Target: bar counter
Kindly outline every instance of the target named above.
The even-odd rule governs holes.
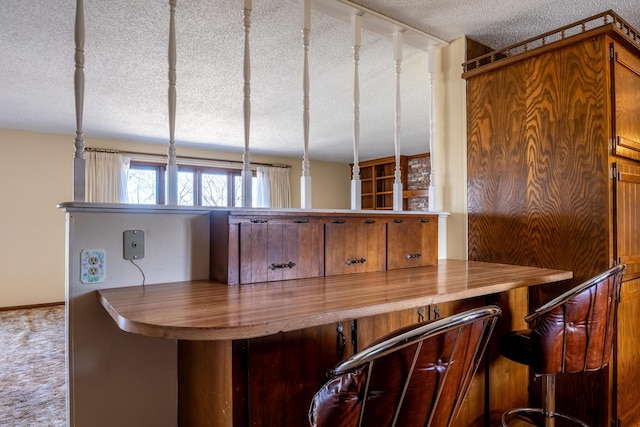
[[[440,260],[436,266],[315,278],[232,286],[210,281],[192,281],[98,290],[99,301],[122,330],[142,335],[182,340],[226,340],[251,338],[327,324],[345,319],[375,315],[419,306],[458,300],[502,292],[512,289],[571,279],[573,272],[560,270],[456,260]]]

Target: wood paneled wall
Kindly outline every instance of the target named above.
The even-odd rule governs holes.
[[[561,286],[555,285],[531,289],[530,304],[534,308],[566,289],[608,268],[611,260],[611,176],[608,156],[611,120],[608,99],[609,75],[608,47],[604,36],[586,39],[559,50],[548,50],[544,53],[496,70],[469,78],[467,83],[468,159],[469,260],[476,260],[574,270],[574,280]],[[608,372],[560,378],[557,397],[557,409],[578,415],[591,425],[604,425],[609,415],[607,406]],[[575,395],[585,396],[574,400]]]

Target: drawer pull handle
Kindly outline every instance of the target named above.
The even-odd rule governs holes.
[[[401,219],[393,219],[393,222],[396,223],[401,223],[404,221]]]
[[[272,263],[274,264],[269,265],[269,269],[274,270],[278,269],[291,268],[295,267],[296,264],[293,262],[290,262],[286,263],[278,264]]]
[[[259,224],[266,223],[269,221],[266,219],[261,219],[253,218],[249,221],[252,223]]]
[[[424,223],[428,223],[431,221],[428,219],[424,218],[419,220],[421,221],[419,222]]]
[[[345,261],[347,265],[356,264],[361,264],[367,261],[365,260],[367,259],[361,258],[359,259],[354,259],[356,260],[348,259]]]
[[[363,223],[368,224],[374,224],[376,221],[372,219],[368,219],[363,221],[365,222]]]
[[[344,224],[345,222],[345,220],[341,219],[334,219],[332,222],[335,224]]]
[[[294,222],[295,223],[308,223],[309,221],[309,219],[303,218],[299,219],[295,219]]]
[[[419,258],[421,257],[421,253],[416,253],[414,254],[409,254],[405,255],[405,258],[408,259],[414,259]]]

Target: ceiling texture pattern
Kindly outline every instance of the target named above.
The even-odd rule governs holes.
[[[162,0],[85,0],[85,95],[83,121],[85,141],[100,137],[168,144],[169,132],[167,99],[168,73],[169,2]],[[243,0],[178,0],[176,12],[177,54],[177,103],[175,136],[179,154],[180,146],[202,146],[241,153],[244,145],[243,102],[243,54],[244,41]],[[4,0],[0,23],[0,128],[67,134],[72,145],[76,129],[73,79],[75,0]],[[303,8],[299,0],[254,0],[250,26],[251,70],[251,152],[302,158],[303,146],[302,110],[303,45],[301,32]],[[497,49],[596,14],[611,9],[636,28],[640,28],[640,10],[636,0],[603,1],[599,0],[357,0],[353,2],[448,42],[466,36]],[[310,91],[310,159],[345,162],[353,161],[353,92],[354,72],[351,23],[314,10],[312,14],[309,53]],[[360,86],[360,161],[394,154],[396,76],[392,41],[390,36],[363,30],[359,64]],[[430,87],[426,51],[404,45],[401,69],[401,153],[411,155],[429,151]]]

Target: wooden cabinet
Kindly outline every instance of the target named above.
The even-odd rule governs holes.
[[[240,246],[239,251],[239,284],[286,280],[301,278],[322,276],[324,264],[323,255],[323,234],[322,223],[312,222],[307,218],[288,218],[260,219],[241,217],[230,217],[230,226],[238,228]]]
[[[640,256],[640,225],[636,185],[640,180],[640,133],[640,108],[639,45],[626,39],[615,25],[609,23],[592,31],[534,49],[467,72],[468,198],[469,260],[473,260],[565,269],[574,271],[574,281],[529,289],[530,304],[533,309],[565,290],[607,269],[615,262],[628,263],[619,314],[618,340],[612,368],[586,374],[559,375],[555,408],[580,418],[590,425],[632,425],[640,416],[634,384],[640,383],[640,370],[636,368],[640,301],[637,290]],[[499,414],[517,402],[539,404],[538,394],[527,395],[527,384],[520,383],[517,389],[506,383],[492,389],[491,425],[499,424]],[[505,367],[517,378],[523,378],[522,366]],[[505,319],[521,318],[522,313],[511,313],[504,300]],[[530,390],[540,389],[538,380]],[[499,51],[492,58],[501,58]],[[494,359],[492,364],[504,362]]]
[[[325,274],[328,276],[342,274],[376,271],[385,271],[385,266],[386,235],[385,222],[378,219],[369,218],[365,219],[359,218],[336,218],[325,225],[326,237],[326,261]]]
[[[614,382],[614,391],[617,404],[617,413],[618,427],[633,426],[640,418],[640,401],[635,387],[640,381],[640,366],[637,361],[640,356],[640,322],[637,314],[640,310],[640,216],[637,212],[640,208],[640,163],[621,160],[614,163],[615,227],[615,255],[618,262],[627,264],[619,308],[617,342],[615,349]]]
[[[239,213],[235,214],[229,211],[214,211],[211,215],[212,230],[215,230],[215,238],[211,239],[210,263],[211,269],[210,275],[212,279],[232,285],[324,276],[324,225],[318,218],[301,215],[285,216],[256,212]]]
[[[399,268],[433,265],[437,263],[438,216],[434,214],[412,213],[387,213],[369,214],[337,212],[290,212],[259,210],[221,210],[211,212],[210,279],[231,285],[255,283],[376,271]]]
[[[612,46],[613,60],[613,87],[614,93],[612,98],[614,117],[614,128],[615,154],[636,160],[640,160],[640,103],[637,102],[637,98],[640,93],[640,59],[632,53],[615,44]]]
[[[413,218],[403,219],[395,218],[390,221],[387,226],[387,269],[393,269],[435,265],[438,259],[437,242],[432,237],[437,234],[437,224],[433,219],[427,218]]]

